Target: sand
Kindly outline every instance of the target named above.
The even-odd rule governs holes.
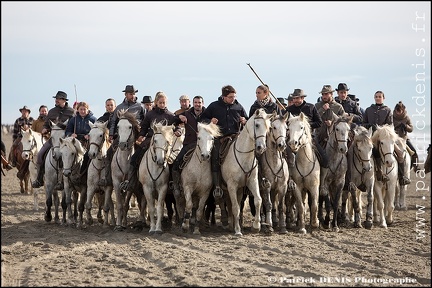
[[[14,169],[1,176],[1,286],[308,286],[431,286],[431,206],[430,187],[425,190],[415,189],[421,185],[430,186],[430,173],[425,179],[412,174],[407,198],[408,210],[394,212],[394,224],[385,229],[374,226],[371,230],[349,227],[341,228],[339,233],[328,230],[316,230],[303,235],[292,231],[284,235],[274,233],[270,235],[251,233],[251,216],[246,217],[242,237],[237,237],[218,226],[203,229],[201,237],[182,232],[180,228],[166,228],[164,234],[151,236],[146,228],[142,231],[128,230],[119,232],[96,223],[81,230],[71,227],[44,221],[45,194],[40,188],[38,211],[33,210],[33,195],[20,193],[18,178]],[[138,213],[137,208],[132,208],[129,215],[130,223],[135,219]],[[11,137],[2,135],[9,152]]]

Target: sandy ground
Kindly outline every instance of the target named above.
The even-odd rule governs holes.
[[[321,230],[301,234],[291,231],[284,235],[274,233],[270,235],[251,233],[251,216],[246,217],[242,237],[237,237],[219,227],[203,228],[201,236],[184,233],[178,228],[166,229],[163,235],[149,236],[148,229],[138,232],[131,229],[121,232],[116,232],[97,223],[81,230],[45,221],[43,216],[45,199],[43,190],[39,190],[39,211],[33,211],[33,195],[20,193],[18,181],[15,168],[1,177],[1,286],[306,286],[431,286],[431,205],[430,188],[425,191],[416,190],[416,186],[425,182],[425,187],[430,187],[430,173],[426,180],[412,174],[413,183],[409,185],[407,200],[409,206],[407,211],[395,211],[393,225],[386,230],[375,226],[370,230],[347,227],[337,232]],[[138,213],[137,208],[131,208],[130,221],[135,220]],[[9,149],[11,136],[1,137]]]

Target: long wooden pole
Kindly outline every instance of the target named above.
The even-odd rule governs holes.
[[[76,128],[77,116],[75,112],[73,113],[75,113],[74,118],[75,116],[74,130],[74,134],[76,134]],[[74,104],[78,102],[77,99],[77,93],[76,86],[74,83],[74,88],[75,92],[76,100]]]
[[[286,110],[285,106],[281,103],[280,102],[273,94],[270,90],[269,88],[269,91],[270,95],[274,98],[276,102],[282,110]],[[258,79],[263,85],[266,85],[261,79],[255,71],[250,64],[251,63],[247,63],[247,64]]]

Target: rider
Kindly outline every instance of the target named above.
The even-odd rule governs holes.
[[[13,133],[13,142],[11,150],[9,154],[9,161],[13,167],[16,167],[17,163],[16,154],[16,149],[20,143],[22,138],[21,129],[26,130],[31,127],[34,120],[33,117],[30,117],[31,110],[26,106],[25,106],[21,108],[20,107],[19,112],[21,112],[21,117],[17,118],[14,124]]]
[[[313,130],[322,126],[323,122],[321,118],[315,105],[311,103],[307,103],[304,99],[307,96],[302,89],[294,89],[293,93],[289,95],[293,100],[293,105],[288,106],[287,110],[290,114],[294,116],[298,116],[302,112],[308,117],[311,128],[313,132]],[[314,143],[320,155],[321,172],[320,175],[320,186],[328,172],[328,159],[324,150],[319,143],[314,137]],[[286,154],[288,165],[290,171],[290,175],[292,175],[291,171],[295,166],[295,158],[291,149],[289,145],[287,145]]]
[[[88,148],[88,141],[89,137],[88,134],[91,129],[89,122],[93,123],[96,121],[96,117],[94,116],[92,111],[90,111],[89,106],[86,102],[79,102],[77,105],[77,110],[76,115],[72,118],[68,122],[65,133],[66,138],[70,136],[80,141],[83,147]],[[83,183],[87,177],[86,173],[90,159],[87,151],[84,155],[84,158],[80,170],[78,177],[74,178],[73,181],[76,184]]]
[[[202,96],[197,95],[193,99],[193,106],[187,110],[175,116],[174,123],[177,124],[184,123],[185,133],[185,137],[183,141],[183,145],[181,150],[178,155],[173,164],[172,175],[174,190],[175,195],[180,195],[180,179],[181,167],[183,163],[183,157],[187,152],[195,147],[197,142],[198,122],[200,122],[202,114],[205,110],[204,104],[204,100]]]
[[[275,111],[278,115],[282,115],[281,107],[274,102],[273,103],[272,99],[269,94],[269,89],[268,85],[264,84],[265,85],[259,85],[256,89],[256,99],[252,105],[249,112],[249,119],[254,114],[257,109],[263,108],[267,114],[271,114]],[[251,213],[255,217],[255,205],[253,205],[254,201],[254,196],[249,193],[249,202]],[[262,154],[260,155],[256,155],[259,165],[258,164],[259,171],[260,176],[261,174],[261,162]],[[283,106],[284,102],[284,98],[278,98],[278,100]],[[243,197],[243,201],[247,197],[247,193]],[[286,109],[286,106],[283,107]],[[261,177],[258,178],[261,179]],[[246,188],[248,191],[247,187]]]
[[[393,125],[393,120],[392,111],[389,107],[384,104],[385,94],[381,91],[376,91],[374,95],[375,104],[373,104],[365,110],[365,114],[363,120],[363,126],[369,129],[371,126],[374,132],[375,132],[377,125],[381,126],[386,124]],[[376,180],[386,182],[390,180],[387,176],[382,174],[381,166],[381,159],[380,155],[379,150],[374,147],[373,150],[373,155],[375,159],[376,165],[375,164]]]
[[[233,86],[227,85],[222,87],[222,93],[217,100],[211,103],[203,113],[202,118],[201,116],[202,121],[207,123],[211,122],[218,125],[222,133],[222,137],[214,139],[214,146],[211,153],[211,167],[213,183],[215,187],[213,195],[218,196],[222,196],[220,185],[220,173],[219,152],[221,144],[221,139],[227,136],[237,135],[240,131],[240,124],[245,125],[248,119],[247,114],[244,108],[236,99],[236,91]]]
[[[154,122],[160,122],[166,120],[168,125],[173,124],[175,115],[167,109],[167,97],[164,92],[160,91],[155,95],[155,107],[151,111],[147,112],[145,116],[140,125],[141,129],[137,141],[140,145],[141,148],[136,150],[134,154],[132,155],[129,168],[127,180],[121,184],[122,189],[126,190],[133,191],[139,183],[137,173],[143,156],[150,146],[150,142],[154,132],[151,128],[151,124]],[[181,129],[178,125],[174,128],[174,132],[177,137],[180,137],[182,133]]]
[[[51,131],[50,121],[62,123],[71,118],[74,114],[73,108],[68,105],[68,101],[66,93],[62,91],[58,91],[56,95],[52,97],[55,98],[55,106],[49,110],[42,132],[43,135]],[[37,169],[38,171],[37,178],[32,184],[32,188],[38,188],[44,185],[43,177],[45,171],[44,158],[45,154],[52,146],[52,141],[48,139],[44,144],[38,154],[37,159]]]
[[[418,169],[418,156],[415,149],[413,145],[408,137],[407,133],[413,132],[413,125],[410,118],[407,113],[405,105],[400,100],[395,106],[393,113],[393,120],[395,132],[402,138],[405,139],[406,143],[409,148],[411,157],[411,164],[416,172]],[[398,168],[399,181],[400,185],[405,185],[411,182],[409,178],[405,176],[404,166],[403,163],[404,163],[403,159],[398,159],[398,163],[399,169]]]
[[[137,121],[141,122],[144,117],[145,113],[144,109],[141,104],[142,103],[137,102],[137,97],[134,95],[139,91],[134,89],[134,85],[126,85],[125,90],[122,91],[125,95],[123,102],[118,105],[115,109],[110,120],[109,124],[109,140],[112,144],[107,152],[107,156],[104,160],[105,170],[105,178],[100,178],[98,185],[103,186],[112,186],[111,167],[111,161],[118,143],[117,132],[117,124],[119,120],[118,117],[117,112],[122,109],[127,110],[132,113],[135,113]],[[140,149],[138,145],[135,145],[135,149]]]

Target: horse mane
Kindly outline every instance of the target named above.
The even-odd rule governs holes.
[[[82,158],[86,152],[86,151],[79,140],[73,137],[70,136],[63,139],[62,138],[62,143],[72,150],[72,149],[76,150],[80,159],[82,159]]]
[[[139,133],[140,129],[140,124],[136,118],[136,113],[130,112],[129,111],[125,109],[122,109],[117,112],[119,120],[122,119],[126,119],[132,124],[134,133],[136,135]]]
[[[372,138],[374,145],[377,145],[380,138],[381,139],[390,139],[394,141],[396,141],[398,137],[398,136],[394,130],[394,129],[393,125],[386,124],[382,126],[377,126],[377,130],[373,133]]]
[[[208,132],[208,133],[214,137],[218,137],[222,136],[219,126],[215,124],[210,122],[209,124],[205,124],[205,123],[198,122],[198,131],[201,129],[203,129]]]
[[[166,125],[167,121],[165,120],[159,121],[161,122],[156,122],[156,120],[155,119],[152,126],[154,133],[153,135],[157,133],[155,132],[161,133],[164,137],[170,144],[170,146],[173,142],[174,136],[173,129],[173,125]]]
[[[371,144],[372,144],[372,140],[369,136],[369,130],[363,126],[357,126],[355,130],[356,132],[354,137],[354,141],[359,142],[367,142]]]
[[[96,121],[94,124],[96,127],[104,131],[104,137],[105,143],[109,143],[108,139],[109,141],[109,130],[106,125],[105,122]]]

